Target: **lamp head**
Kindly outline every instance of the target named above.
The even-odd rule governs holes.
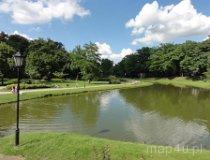
[[[14,58],[16,68],[17,67],[22,67],[24,58],[20,53],[21,52],[16,52],[18,53],[14,54],[13,58]]]

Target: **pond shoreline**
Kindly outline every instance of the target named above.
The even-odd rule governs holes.
[[[23,101],[34,99],[49,97],[56,96],[61,96],[89,92],[102,91],[120,89],[125,89],[141,87],[145,87],[150,86],[155,84],[166,85],[172,85],[172,86],[184,88],[189,87],[202,88],[200,89],[210,90],[210,81],[196,81],[182,77],[179,77],[171,79],[165,78],[158,78],[160,79],[154,78],[149,78],[138,80],[137,80],[133,82],[118,84],[112,84],[93,86],[73,88],[62,88],[53,90],[51,89],[47,90],[45,89],[41,90],[41,89],[30,92],[24,91],[20,97],[20,100]],[[12,94],[0,94],[0,106],[4,104],[13,103],[17,102],[16,101],[16,96]]]
[[[65,88],[58,90],[57,89],[53,90],[46,91],[46,90],[41,91],[41,90],[32,92],[25,92],[20,95],[20,101],[32,100],[33,99],[43,98],[55,96],[63,96],[67,95],[83,93],[88,92],[93,92],[110,90],[121,89],[125,89],[141,87],[145,87],[153,85],[154,84],[149,82],[145,82],[141,81],[143,82],[127,83],[126,83],[111,85],[113,84],[105,85],[93,86],[82,88],[83,87],[75,88]],[[4,104],[13,103],[17,102],[16,101],[16,95],[12,94],[2,94],[4,95],[0,95],[0,106]]]

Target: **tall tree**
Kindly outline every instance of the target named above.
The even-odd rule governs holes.
[[[100,74],[100,62],[101,60],[99,52],[98,54],[98,49],[96,45],[95,44],[90,42],[89,44],[85,44],[83,47],[79,46],[74,49],[73,51],[74,57],[73,55],[73,60],[72,64],[75,69],[79,69],[81,75],[84,80],[88,80],[89,82],[89,83]]]
[[[111,75],[112,73],[113,65],[113,61],[112,61],[108,59],[102,59],[101,62],[101,67],[102,77],[107,77]]]
[[[186,76],[194,77],[199,76],[203,73],[207,71],[208,57],[208,53],[203,51],[199,44],[195,42],[189,41],[188,41],[182,45],[182,51],[184,54],[185,55],[182,61],[180,62],[180,66],[183,72]]]
[[[63,46],[61,43],[55,42],[49,39],[47,40],[39,39],[31,42],[31,44],[29,47],[29,52],[26,61],[26,71],[31,78],[43,78],[49,80],[53,77],[54,73],[61,72],[63,72],[65,64],[66,64],[68,59],[68,55]]]
[[[12,56],[14,52],[13,48],[8,45],[5,43],[0,42],[0,70],[1,74],[7,77],[10,77],[12,74],[12,63],[13,65],[12,61],[13,63],[12,59]]]

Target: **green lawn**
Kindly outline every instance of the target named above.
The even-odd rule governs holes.
[[[177,149],[169,147],[161,147],[135,143],[115,141],[84,136],[67,133],[29,133],[21,135],[21,145],[18,147],[14,147],[14,137],[8,137],[0,139],[0,153],[7,155],[17,155],[22,156],[26,158],[26,160],[102,160],[104,156],[108,158],[104,160],[194,160],[209,160],[210,155],[210,151],[202,150],[190,150],[178,151]]]
[[[169,85],[171,85],[179,87],[194,87],[206,89],[210,89],[210,81],[208,80],[203,81],[201,80],[194,80],[183,77],[178,77],[176,78],[171,79],[167,78],[151,78],[141,80],[144,82],[148,82],[156,84]]]

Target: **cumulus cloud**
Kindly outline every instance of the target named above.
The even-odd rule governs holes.
[[[13,35],[19,35],[29,40],[33,40],[33,38],[32,38],[27,35],[23,33],[17,32],[19,31],[15,31],[14,30]]]
[[[204,41],[209,40],[210,39],[210,35],[208,36],[207,37],[202,40]]]
[[[125,49],[121,49],[123,50],[119,53],[115,53],[107,43],[103,43],[97,42],[94,44],[96,44],[98,48],[98,52],[100,53],[102,58],[107,58],[115,62],[116,63],[117,63],[123,58],[128,55],[132,54],[133,53],[132,49],[129,48]]]
[[[135,38],[132,43],[134,45],[145,43],[149,44],[155,42],[165,42],[173,40],[177,38],[184,38],[189,36],[193,36],[202,35],[207,36],[210,32],[210,17],[198,12],[194,7],[191,2],[191,0],[181,0],[178,4],[174,5],[174,4],[166,6],[160,6],[157,1],[150,3],[145,4],[139,13],[136,17],[129,20],[126,24],[126,28],[132,28],[132,34]]]
[[[71,20],[75,17],[73,16],[78,16],[82,17],[90,14],[90,11],[85,9],[86,8],[81,7],[77,0],[35,0],[37,1],[31,0],[2,0],[2,2],[0,2],[0,11],[1,11],[10,15],[14,21],[15,22],[21,24],[40,24],[49,22],[53,19],[58,19]]]

